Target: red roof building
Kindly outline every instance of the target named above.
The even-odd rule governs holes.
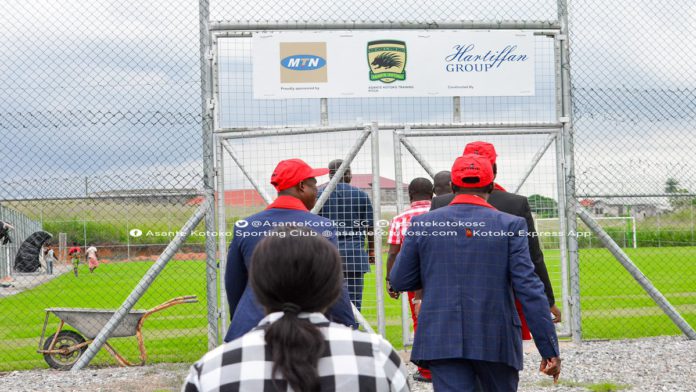
[[[225,191],[224,204],[227,206],[237,207],[258,206],[265,206],[266,204],[264,200],[256,190],[252,189],[237,189],[233,190]],[[203,195],[189,200],[188,205],[200,205],[204,199]],[[217,201],[217,193],[216,195],[216,203]]]

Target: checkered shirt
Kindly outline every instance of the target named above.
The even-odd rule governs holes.
[[[318,362],[318,372],[320,377],[321,391],[409,391],[407,372],[400,357],[389,343],[380,336],[350,329],[339,324],[331,323],[320,313],[300,313],[299,318],[305,318],[318,327],[325,337],[326,344],[325,349]],[[258,327],[241,337],[216,348],[205,355],[191,367],[190,372],[182,388],[182,392],[235,391],[293,391],[277,372],[275,386],[271,376],[273,363],[265,342],[265,327],[283,316],[282,312],[268,314],[260,323]]]
[[[398,245],[402,243],[410,222],[413,217],[429,212],[431,205],[431,200],[424,200],[422,201],[418,201],[412,202],[409,209],[394,217],[391,223],[387,243],[390,244]]]

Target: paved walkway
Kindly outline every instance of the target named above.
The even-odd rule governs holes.
[[[67,272],[72,272],[71,266],[64,264],[59,264],[54,266],[54,272],[51,276],[42,271],[41,272],[25,273],[14,273],[11,277],[11,279],[2,279],[0,289],[0,298],[8,297],[22,292],[25,290],[30,289],[47,282]],[[9,287],[5,287],[8,283]]]

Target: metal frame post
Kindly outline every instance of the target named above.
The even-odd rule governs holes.
[[[406,30],[430,30],[434,29],[455,30],[533,30],[541,32],[559,29],[558,21],[507,20],[484,21],[474,20],[448,21],[442,20],[435,20],[424,22],[393,22],[389,21],[379,22],[357,22],[353,21],[335,22],[307,21],[280,21],[276,22],[238,21],[223,21],[211,23],[210,27],[211,31],[257,31],[280,30],[389,30],[393,29]]]
[[[216,241],[212,234],[215,230],[214,179],[214,148],[213,143],[214,111],[213,78],[212,74],[213,60],[209,24],[209,0],[199,0],[199,36],[200,42],[199,49],[200,61],[202,126],[203,162],[203,184],[206,210],[205,219],[206,286],[207,290],[208,348],[212,349],[218,345],[217,277],[218,273],[216,258]]]
[[[171,241],[157,260],[149,269],[123,303],[104,326],[94,340],[72,368],[73,373],[87,366],[121,322],[147,290],[174,255],[207,213],[209,205],[203,204],[198,208],[194,214],[185,224],[175,238]]]
[[[130,261],[131,259],[131,247],[130,236],[131,238],[130,231],[130,203],[126,202],[126,225],[127,253],[127,260]]]
[[[359,126],[337,126],[335,127],[303,127],[299,128],[279,127],[247,128],[221,128],[216,130],[215,133],[219,135],[224,135],[225,139],[247,139],[259,137],[285,136],[292,135],[323,134],[336,132],[355,131],[361,129]]]
[[[374,242],[375,264],[376,293],[377,305],[377,317],[378,331],[382,336],[386,338],[386,322],[384,304],[384,276],[382,254],[381,214],[381,190],[379,152],[380,147],[379,142],[379,128],[377,123],[373,122],[370,126],[370,131],[372,140],[371,149],[373,177],[372,186],[373,197],[372,201],[373,205],[373,222]]]
[[[555,38],[560,40],[561,82],[561,116],[559,120],[563,123],[563,132],[566,197],[566,210],[568,234],[577,232],[575,189],[574,149],[572,118],[572,108],[571,95],[568,14],[567,0],[558,0],[558,21],[560,25],[560,34]],[[569,303],[571,307],[571,333],[574,342],[580,344],[582,339],[580,296],[578,238],[572,235],[566,235],[568,246],[570,293]]]
[[[568,225],[566,184],[565,175],[565,164],[563,138],[563,131],[561,126],[555,138],[555,154],[557,191],[558,201],[557,205],[559,220],[559,229],[563,235],[559,239],[560,266],[561,282],[562,320],[560,334],[567,336],[571,336],[571,315],[569,277],[569,261],[567,245],[568,245]],[[555,101],[556,120],[559,121],[563,116],[563,91],[561,69],[561,46],[560,41],[554,37],[554,51]]]
[[[567,335],[571,334],[570,327],[569,286],[568,273],[569,273],[567,245],[568,228],[566,210],[566,196],[563,145],[560,135],[557,135],[555,142],[556,164],[556,174],[558,202],[559,230],[563,235],[559,239],[561,286],[562,316],[562,334]]]
[[[320,101],[320,124],[323,126],[328,126],[329,124],[328,107],[328,99],[326,98],[321,98]]]
[[[225,193],[224,160],[224,148],[221,140],[216,141],[217,150],[216,161],[217,165],[216,169],[217,197],[218,240],[218,251],[220,263],[220,275],[219,298],[218,308],[220,313],[221,328],[224,335],[227,331],[228,315],[226,289],[224,282],[224,274],[226,270],[227,248],[227,239],[226,235],[227,231],[226,218]]]
[[[404,194],[402,185],[403,181],[403,176],[402,159],[401,146],[402,132],[395,130],[393,134],[394,163],[396,188],[396,211],[397,215],[403,213],[403,206],[405,205]],[[404,346],[411,344],[410,333],[410,322],[411,318],[409,316],[410,309],[407,295],[402,295],[400,300],[401,308],[402,340]]]
[[[457,96],[454,96],[452,101],[453,107],[453,123],[457,123],[461,122],[461,97]]]

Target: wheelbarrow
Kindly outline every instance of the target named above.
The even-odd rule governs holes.
[[[112,317],[116,310],[108,310],[85,308],[47,308],[45,319],[37,352],[43,355],[46,362],[53,368],[61,370],[69,370],[86,350],[88,346]],[[199,302],[196,296],[182,296],[167,301],[149,310],[131,310],[123,319],[110,336],[109,338],[137,336],[140,353],[140,364],[134,364],[128,361],[115,350],[108,342],[104,342],[104,347],[117,361],[122,366],[128,366],[145,365],[147,357],[142,331],[143,322],[152,314],[178,304]],[[51,336],[45,339],[45,335],[49,317],[52,312],[60,321],[57,331]],[[78,331],[62,330],[65,324],[71,326]]]

